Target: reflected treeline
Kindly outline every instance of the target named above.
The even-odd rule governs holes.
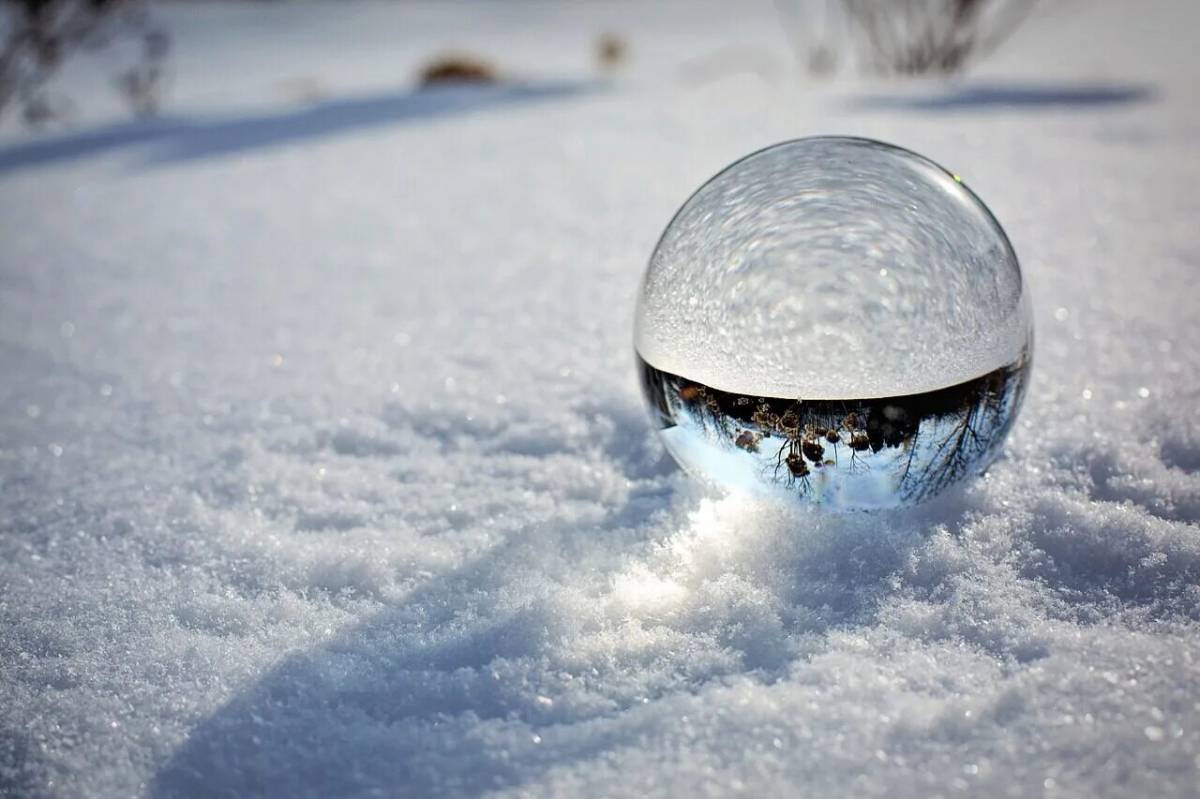
[[[995,447],[1002,441],[1017,413],[1028,378],[1028,358],[960,384],[930,392],[885,398],[842,400],[783,399],[725,392],[655,368],[639,358],[643,388],[661,429],[683,427],[704,438],[705,444],[754,461],[759,479],[792,487],[806,495],[818,488],[819,498],[846,497],[846,488],[856,483],[869,484],[875,506],[918,503],[986,466]]]

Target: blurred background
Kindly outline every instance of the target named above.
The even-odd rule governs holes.
[[[246,104],[313,105],[355,92],[556,81],[572,86],[650,82],[695,87],[732,79],[817,90],[849,75],[900,78],[951,78],[964,75],[1001,48],[1024,24],[1066,48],[1071,28],[1089,4],[1074,0],[784,0],[735,6],[714,2],[637,4],[522,2],[453,3],[151,2],[144,0],[5,0],[0,6],[0,109],[10,130],[15,120],[33,128],[52,129],[115,116],[121,107],[132,116],[169,115],[178,109],[231,108]],[[996,97],[993,101],[1095,102],[1127,100],[1133,90],[1105,92],[1102,85],[1094,93]],[[1056,58],[1045,51],[1015,72],[1006,61],[1010,77],[1036,77]]]

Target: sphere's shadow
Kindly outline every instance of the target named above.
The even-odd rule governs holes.
[[[631,624],[647,633],[711,639],[726,657],[722,664],[698,668],[685,651],[662,656],[654,667],[683,676],[687,691],[738,673],[766,682],[782,678],[806,657],[795,641],[831,630],[873,623],[879,602],[893,590],[889,581],[931,529],[957,526],[969,505],[959,491],[914,510],[834,516],[734,497],[714,499],[680,480],[652,511],[644,503],[616,508],[592,530],[530,531],[529,541],[514,537],[410,593],[387,609],[313,650],[290,656],[198,726],[156,776],[149,792],[156,797],[251,795],[290,796],[383,795],[425,797],[473,795],[530,781],[548,769],[595,756],[605,736],[550,733],[635,711],[680,690],[676,680],[656,688],[637,663],[614,664],[613,644],[584,655]],[[558,571],[536,580],[538,551],[557,548],[602,568]],[[656,540],[628,555],[627,525],[649,513],[660,518]],[[757,592],[756,603],[712,599],[732,584]],[[647,683],[633,692],[623,685],[641,678]]]

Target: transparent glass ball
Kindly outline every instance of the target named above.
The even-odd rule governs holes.
[[[982,471],[995,458],[1021,404],[1032,363],[1032,318],[1028,293],[1014,252],[998,221],[958,177],[918,154],[877,141],[845,137],[815,137],[781,143],[740,159],[700,187],[670,221],[652,255],[640,292],[634,341],[646,398],[667,449],[686,471],[720,486],[758,489],[837,510],[887,508],[916,504]]]

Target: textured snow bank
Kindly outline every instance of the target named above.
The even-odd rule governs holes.
[[[498,59],[511,52],[527,88],[414,97],[395,81],[436,44],[454,44],[462,7],[363,6],[171,7],[180,61],[177,116],[153,126],[119,124],[48,143],[11,137],[0,158],[0,794],[57,796],[570,794],[591,795],[1194,795],[1200,763],[1200,377],[1196,291],[1200,110],[1187,3],[1138,9],[1115,3],[1047,9],[971,84],[810,88],[792,82],[771,11],[698,21],[693,13],[487,5],[473,18]],[[1034,382],[1006,457],[970,489],[907,515],[828,518],[703,495],[675,471],[648,430],[632,374],[630,320],[638,276],[662,226],[685,196],[723,163],[772,141],[830,131],[895,140],[955,169],[987,200],[1014,240],[1032,288],[1038,333]],[[586,74],[590,38],[609,25],[628,31],[638,59],[625,79],[600,87]],[[327,69],[326,97],[300,107],[276,82]],[[676,69],[727,61],[719,46],[776,71]],[[335,65],[355,42],[354,68]]]

